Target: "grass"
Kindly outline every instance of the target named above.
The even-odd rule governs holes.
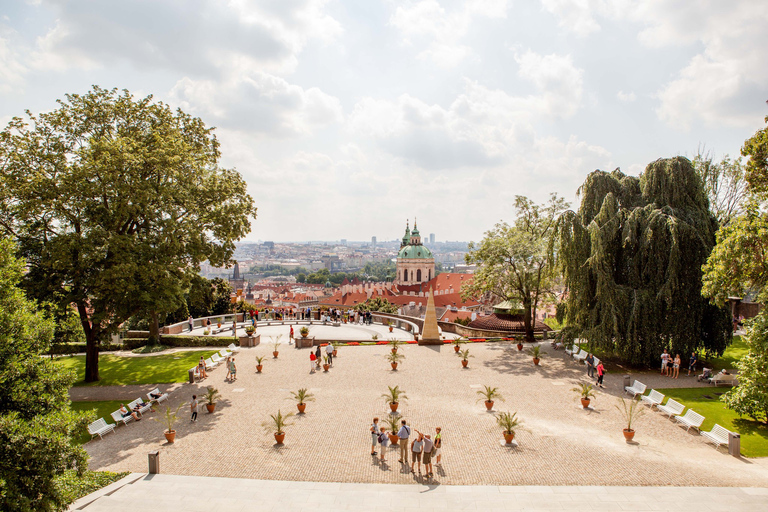
[[[103,417],[109,423],[115,423],[111,417],[111,413],[119,409],[121,403],[125,403],[127,401],[121,401],[97,401],[71,402],[70,406],[72,410],[80,412],[95,410],[93,421]],[[79,444],[83,444],[91,440],[91,436],[85,427],[74,440]]]
[[[68,369],[73,369],[79,378],[73,386],[98,386],[171,383],[186,382],[188,378],[187,371],[198,363],[201,356],[208,358],[217,351],[188,351],[144,357],[122,357],[109,354],[100,354],[99,359],[99,372],[101,380],[86,384],[84,380],[85,356],[64,357],[56,359],[57,363]]]
[[[721,369],[736,369],[735,363],[739,361],[748,351],[746,341],[740,336],[734,336],[731,344],[725,351],[721,357],[710,360],[707,363],[712,365],[712,368],[717,371]]]
[[[716,393],[726,393],[727,388],[713,388],[682,388],[660,389],[656,390],[668,397],[676,400],[704,416],[705,420],[701,428],[703,430],[710,430],[717,423],[728,430],[740,433],[741,437],[741,454],[747,457],[768,457],[768,426],[747,418],[740,418],[734,411],[727,409]]]

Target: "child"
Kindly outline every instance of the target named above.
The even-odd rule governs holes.
[[[315,372],[316,364],[316,356],[314,352],[310,351],[310,363],[311,367],[310,369],[310,373],[314,373]]]

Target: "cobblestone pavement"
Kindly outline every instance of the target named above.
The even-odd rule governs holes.
[[[309,374],[309,350],[284,346],[275,360],[268,345],[244,350],[237,356],[238,381],[224,383],[225,369],[215,369],[205,383],[179,386],[169,400],[173,408],[182,405],[175,444],[165,444],[162,425],[147,420],[116,428],[116,433],[87,443],[92,469],[146,472],[148,452],[160,449],[162,473],[278,480],[334,482],[509,485],[760,486],[768,482],[768,462],[764,459],[735,459],[723,447],[718,450],[693,431],[689,433],[659,413],[650,411],[637,421],[635,443],[627,444],[622,435],[623,422],[615,406],[621,393],[622,375],[609,373],[590,410],[583,410],[570,388],[587,378],[582,367],[545,345],[541,367],[533,366],[530,356],[505,343],[467,344],[473,356],[465,370],[450,345],[427,347],[408,345],[402,350],[406,357],[398,371],[391,371],[385,357],[389,350],[386,346],[342,347],[331,371]],[[387,415],[388,408],[380,396],[389,386],[400,385],[410,398],[400,406],[400,413],[417,429],[432,434],[436,426],[443,427],[443,465],[435,468],[433,480],[411,474],[397,462],[397,449],[388,448],[384,464],[370,456],[370,419]],[[516,411],[524,426],[517,432],[518,447],[502,446],[500,429],[475,392],[484,384],[498,387],[507,401],[496,403],[495,410]],[[309,387],[317,400],[308,404],[306,414],[291,418],[284,446],[278,446],[262,425],[270,413],[297,411],[288,391]],[[223,396],[214,414],[201,413],[198,423],[189,423],[188,403],[193,393],[202,394],[207,384],[218,388]],[[649,386],[695,385],[695,378],[672,380],[649,372],[640,379]],[[255,373],[255,355],[267,356],[262,374]]]

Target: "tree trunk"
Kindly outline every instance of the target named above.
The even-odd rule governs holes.
[[[158,313],[155,311],[150,311],[149,313],[150,317],[149,322],[149,344],[152,345],[159,343],[159,326]]]
[[[81,302],[77,302],[77,308],[86,338],[85,378],[85,382],[95,382],[99,380],[99,342],[96,330],[92,327],[85,304]]]
[[[532,309],[530,301],[524,301],[524,319],[525,337],[526,341],[531,342],[535,341],[533,324],[532,317]]]

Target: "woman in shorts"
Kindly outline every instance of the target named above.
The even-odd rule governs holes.
[[[233,380],[233,381],[237,379],[236,374],[237,369],[236,368],[235,359],[236,358],[232,357],[230,363],[230,370],[231,380]]]
[[[436,427],[436,434],[434,440],[434,448],[433,455],[436,459],[435,465],[440,466],[441,462],[441,448],[442,444],[441,431],[441,427]]]
[[[411,443],[412,460],[411,465],[411,473],[414,473],[414,464],[418,461],[418,467],[419,475],[421,472],[421,460],[424,444],[423,439],[423,435],[419,434]]]
[[[679,376],[679,371],[681,363],[681,359],[680,354],[676,354],[676,355],[673,361],[673,378],[677,379]]]

